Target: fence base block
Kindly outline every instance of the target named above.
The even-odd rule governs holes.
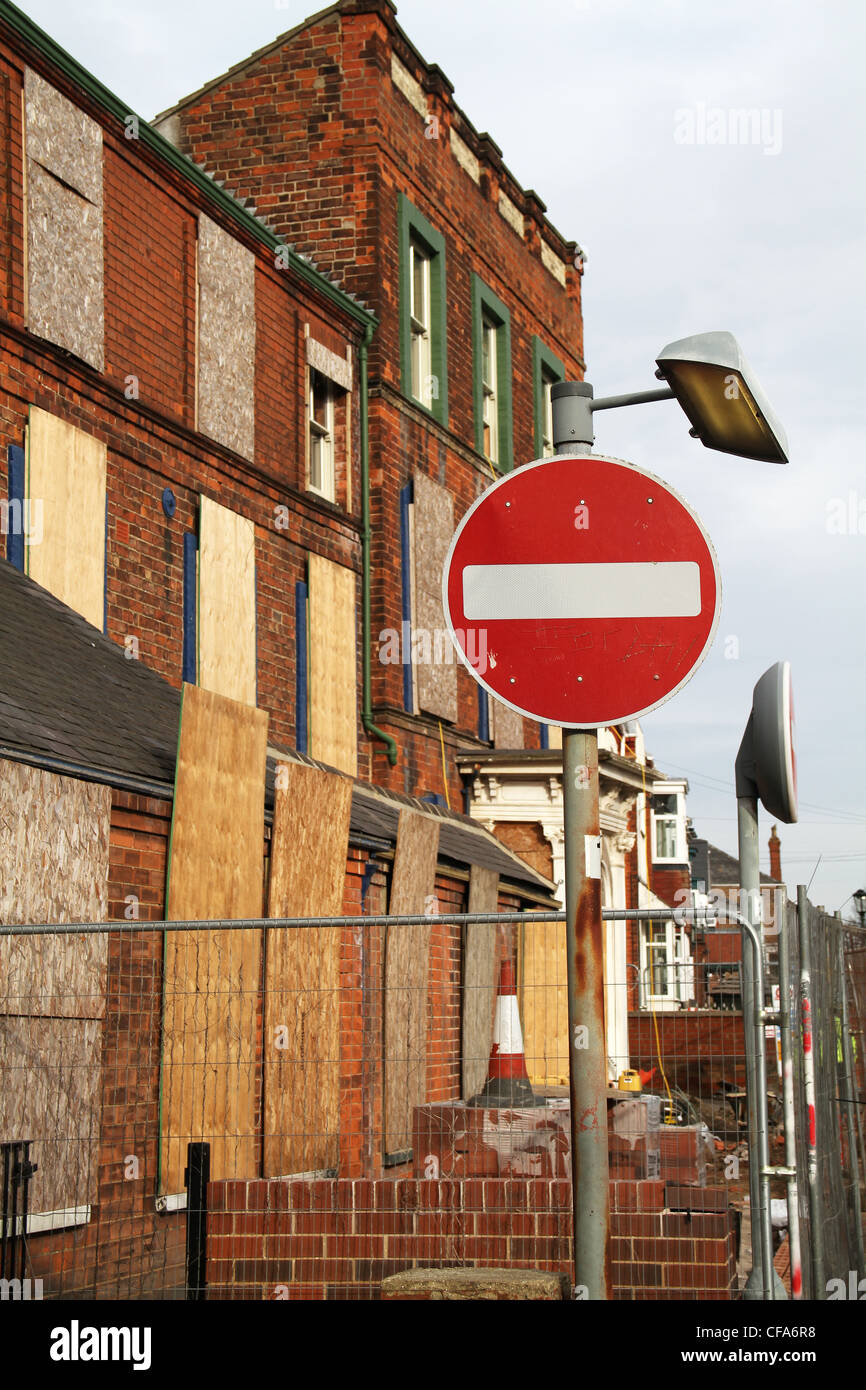
[[[543,1300],[548,1301],[561,1301],[569,1297],[568,1280],[564,1274],[520,1269],[468,1268],[429,1269],[420,1268],[405,1271],[388,1277],[382,1281],[382,1300],[387,1301]]]

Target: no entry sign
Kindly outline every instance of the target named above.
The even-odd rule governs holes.
[[[477,681],[498,698],[530,718],[567,727],[597,727],[633,719],[663,704],[690,678],[711,645],[719,615],[721,586],[714,549],[700,522],[685,502],[662,481],[627,462],[593,454],[582,457],[564,455],[527,464],[490,487],[465,515],[453,538],[443,576],[444,610],[453,642]]]

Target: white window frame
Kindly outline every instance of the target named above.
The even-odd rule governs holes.
[[[309,373],[308,405],[309,431],[308,489],[331,502],[336,502],[335,460],[334,455],[334,420],[335,410],[334,385],[328,378],[311,367]],[[317,381],[325,386],[324,419],[317,418],[315,412],[315,394]],[[319,475],[318,482],[314,481],[314,461],[318,457]]]
[[[681,784],[657,784],[653,788],[650,801],[651,815],[651,858],[653,864],[688,864],[688,855],[686,825],[685,792]],[[674,828],[674,854],[661,854],[658,849],[658,827],[673,822]],[[653,799],[660,796],[676,798],[676,811],[657,811],[653,806]]]
[[[555,455],[555,447],[553,439],[552,399],[551,392],[555,379],[542,365],[541,380],[542,399],[541,404],[542,426],[542,457],[551,457]]]
[[[500,451],[499,442],[498,345],[499,326],[486,312],[482,312],[481,333],[482,337],[480,370],[481,374],[483,443],[485,455],[491,463],[498,464]],[[486,376],[484,371],[485,355],[485,347],[489,371]]]
[[[694,994],[694,970],[687,936],[683,928],[677,927],[672,918],[665,918],[660,914],[658,919],[641,923],[639,939],[640,969],[640,1007],[658,1012],[679,1010]],[[661,991],[654,990],[653,957],[658,947],[662,947],[665,990]],[[655,932],[655,940],[650,940],[651,930]]]
[[[432,256],[410,235],[409,249],[410,325],[411,344],[410,351],[412,396],[427,407],[431,405],[432,358],[432,327],[431,286]],[[420,303],[416,294],[416,266],[420,267],[421,290]]]

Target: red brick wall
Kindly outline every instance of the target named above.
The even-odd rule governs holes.
[[[492,141],[478,138],[455,107],[441,73],[425,67],[402,37],[388,4],[343,5],[214,84],[186,104],[179,113],[178,145],[256,206],[295,246],[377,311],[380,322],[371,346],[370,418],[373,551],[373,719],[400,744],[400,762],[393,772],[373,745],[374,776],[395,789],[419,793],[444,790],[438,724],[435,719],[403,717],[402,667],[377,661],[376,635],[401,624],[399,491],[417,468],[451,490],[458,520],[492,478],[489,466],[475,453],[470,272],[475,271],[511,308],[514,456],[516,464],[536,457],[531,342],[534,332],[562,359],[571,378],[583,375],[580,276],[573,264],[574,248],[543,217],[542,205],[514,182]],[[402,190],[445,237],[448,284],[448,422],[444,427],[401,396],[397,200]],[[459,805],[460,785],[454,765],[455,749],[477,738],[477,687],[462,665],[457,671],[458,711],[454,729],[444,728],[450,800]],[[439,123],[438,139],[425,138],[425,123],[391,81],[391,49],[426,89],[429,106]],[[452,123],[482,161],[478,186],[457,163],[449,147]],[[500,188],[525,212],[527,231],[522,240],[497,211]],[[565,290],[541,263],[541,233],[568,267]],[[525,720],[526,746],[539,745],[538,726]]]
[[[124,1299],[161,1296],[184,1287],[185,1217],[156,1211],[159,1116],[159,1072],[161,1049],[163,940],[160,932],[134,930],[108,932],[108,960],[99,1106],[98,1195],[87,1225],[32,1235],[28,1242],[35,1275],[44,1279],[45,1297],[94,1297]],[[109,914],[112,919],[151,921],[163,917],[170,802],[115,791],[112,798],[109,882]]]
[[[548,878],[553,878],[553,855],[550,843],[543,834],[540,825],[536,822],[503,822],[494,824],[494,832],[499,839],[537,871]]]
[[[87,1225],[31,1236],[34,1275],[45,1278],[45,1296],[100,1296],[126,1299],[164,1294],[183,1287],[184,1215],[156,1212],[163,968],[163,933],[145,930],[109,931],[107,988],[99,1105],[98,1196]],[[340,970],[340,1174],[345,1180],[380,1177],[383,1172],[382,1001],[385,931],[380,926],[343,930]],[[166,866],[171,802],[115,790],[112,797],[108,914],[115,921],[160,921],[164,915]],[[461,929],[432,919],[429,975],[427,1100],[459,1098],[462,989]],[[349,849],[343,909],[348,914],[362,912],[362,883],[369,857],[367,850]],[[435,888],[440,912],[465,911],[467,882],[439,873]],[[388,872],[383,864],[372,875],[363,904],[369,916],[386,912]],[[500,905],[505,911],[518,905],[505,894]],[[503,932],[503,949],[509,949],[508,932]]]
[[[690,1093],[708,1098],[721,1079],[742,1086],[745,1082],[745,1057],[742,1013],[716,1009],[711,1011],[658,1012],[655,1016],[648,1012],[630,1012],[629,1017],[629,1040],[632,1065],[646,1069],[657,1066],[651,1088],[661,1091],[663,1086],[658,1065],[659,1049],[669,1081]],[[774,1040],[767,1040],[768,1082],[772,1090],[776,1076],[776,1049]],[[658,1048],[656,1040],[656,1026],[658,1030]]]
[[[653,892],[666,903],[672,906],[685,905],[690,887],[690,873],[687,866],[670,866],[650,863],[650,885]]]
[[[571,1273],[571,1190],[568,1181],[479,1179],[431,1181],[402,1178],[396,1181],[235,1182],[213,1183],[209,1187],[208,1278],[210,1299],[378,1299],[382,1279],[407,1268],[462,1265],[523,1267]],[[611,1184],[611,1273],[615,1299],[729,1300],[736,1287],[736,1243],[734,1219],[725,1190],[697,1189],[656,1182],[623,1181]]]
[[[0,251],[0,496],[6,496],[6,445],[23,443],[28,407],[35,404],[105,442],[108,449],[107,611],[109,636],[121,645],[129,635],[138,638],[140,659],[178,686],[182,664],[182,536],[196,527],[198,497],[203,492],[255,522],[258,596],[258,700],[269,712],[271,741],[295,745],[295,642],[294,581],[303,578],[307,553],[317,552],[360,573],[359,391],[353,391],[352,448],[355,481],[349,512],[304,492],[305,423],[303,329],[307,322],[313,334],[343,354],[351,341],[356,365],[361,329],[348,314],[275,264],[273,254],[139,141],[125,140],[120,123],[105,116],[60,73],[0,38],[0,184],[7,192],[3,211],[7,233]],[[26,64],[37,65],[45,78],[102,124],[104,144],[105,372],[100,374],[24,330],[21,141],[21,94]],[[256,254],[256,459],[247,462],[194,430],[195,374],[196,225],[200,210],[223,226]],[[167,484],[176,492],[177,510],[169,521],[160,500]],[[360,736],[360,773],[370,775],[369,742]],[[274,528],[277,506],[290,509],[289,530]],[[357,680],[361,685],[361,653],[359,632]]]

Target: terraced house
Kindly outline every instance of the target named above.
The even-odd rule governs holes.
[[[519,186],[490,135],[478,132],[453,98],[452,84],[435,64],[427,64],[398,25],[391,0],[340,0],[282,36],[155,119],[159,130],[241,198],[250,199],[272,227],[375,312],[379,323],[369,348],[369,432],[371,495],[371,673],[373,742],[366,751],[376,778],[388,787],[458,803],[463,788],[455,757],[458,747],[524,748],[546,745],[548,732],[487,697],[450,655],[440,597],[442,565],[454,526],[492,478],[552,451],[549,388],[554,381],[582,377],[581,255],[550,223],[538,194]],[[340,381],[317,370],[311,381],[310,426],[313,451],[344,396]],[[339,507],[332,467],[312,482]],[[342,462],[337,440],[333,466]]]
[[[0,482],[6,564],[0,567],[0,912],[0,1060],[0,1142],[32,1145],[28,1259],[49,1295],[183,1293],[187,1144],[209,1144],[212,1210],[209,1282],[228,1296],[375,1295],[384,1274],[431,1256],[427,1225],[447,1198],[412,1147],[419,1108],[474,1098],[486,1081],[499,962],[515,957],[535,1082],[556,1088],[567,1073],[561,928],[437,920],[437,916],[555,907],[562,864],[559,735],[490,698],[452,656],[441,601],[441,571],[455,524],[494,478],[553,451],[550,386],[582,376],[581,249],[550,224],[539,196],[516,182],[493,139],[472,126],[441,69],[424,61],[397,23],[391,0],[338,0],[147,124],[6,0],[0,0],[0,440],[6,463]],[[660,777],[634,728],[602,732],[602,872],[608,906],[659,906],[660,932],[607,931],[609,1079],[634,1062],[634,1014],[648,1005],[628,970],[651,982],[691,956],[666,909],[685,877],[685,786]],[[485,1155],[460,1151],[458,1257],[566,1264],[565,1230],[536,1243],[562,1204],[552,1187],[530,1215],[528,1177],[515,1195],[528,1233],[517,1245],[477,1193]],[[732,1231],[724,1201],[712,1218],[712,1289],[731,1287]],[[681,1233],[657,1181],[644,1216],[660,1246]],[[263,1226],[274,1183],[294,1205],[272,1260]],[[26,927],[90,922],[88,933],[26,932]],[[332,920],[330,927],[269,926],[293,918]],[[616,1276],[632,1296],[637,1269],[630,1261]]]

